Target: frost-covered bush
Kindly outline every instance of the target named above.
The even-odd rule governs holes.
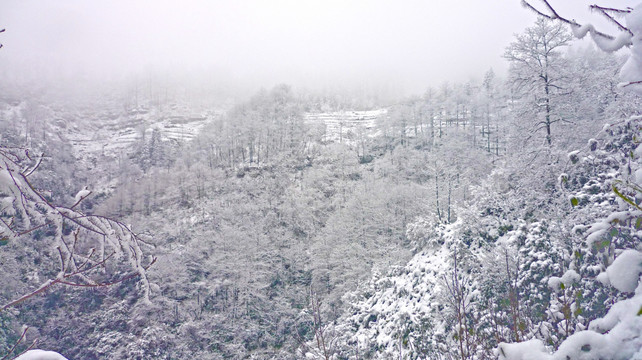
[[[501,343],[496,352],[500,359],[512,360],[519,359],[632,359],[642,355],[642,342],[638,339],[642,329],[642,285],[639,280],[642,272],[642,254],[640,247],[642,212],[639,206],[640,187],[635,176],[638,169],[642,168],[641,155],[642,146],[636,145],[628,134],[640,133],[641,127],[636,121],[609,127],[603,149],[587,154],[581,162],[591,161],[598,171],[594,177],[604,176],[599,171],[607,171],[611,175],[601,179],[608,184],[601,197],[597,191],[592,195],[586,193],[586,186],[579,185],[573,198],[584,197],[591,199],[583,205],[578,202],[571,203],[582,216],[590,216],[587,212],[603,213],[607,209],[611,209],[611,213],[590,225],[575,225],[575,230],[585,238],[585,243],[575,250],[575,259],[573,263],[586,278],[581,278],[575,270],[570,270],[560,277],[550,277],[547,285],[557,293],[563,293],[572,287],[577,287],[580,292],[570,292],[566,298],[567,312],[561,310],[564,303],[554,299],[550,303],[553,311],[568,321],[574,314],[577,319],[577,326],[566,332],[567,338],[557,346],[553,343],[548,343],[540,336],[525,342],[511,344]],[[584,318],[593,319],[585,327],[582,323]],[[612,174],[614,165],[618,175]]]
[[[642,223],[642,208],[639,203],[642,198],[641,178],[637,176],[641,171],[642,146],[636,145],[642,128],[637,115],[623,122],[605,127],[605,131],[617,139],[603,148],[605,156],[591,155],[584,158],[597,168],[595,174],[612,187],[614,201],[602,198],[603,202],[596,202],[598,192],[587,192],[580,196],[571,198],[572,206],[582,205],[579,201],[586,199],[583,203],[603,209],[610,207],[611,212],[600,221],[588,226],[575,227],[586,236],[585,254],[593,258],[590,271],[598,274],[595,279],[605,285],[614,287],[625,299],[615,302],[605,315],[591,321],[586,330],[578,331],[571,335],[552,353],[539,338],[513,344],[501,343],[496,351],[500,359],[512,360],[543,359],[642,359],[642,284],[639,277],[642,272],[642,252],[640,246],[640,230]],[[602,37],[595,36],[595,29],[589,26],[582,27],[572,26],[576,36],[583,36],[589,31],[601,49],[612,52],[615,47],[631,44],[631,54],[620,74],[624,85],[640,93],[642,77],[642,5],[638,5],[626,15],[627,31],[607,45]],[[589,152],[597,151],[597,141],[593,139],[589,143]],[[609,167],[616,172],[599,173]],[[548,285],[559,286],[552,277]],[[578,277],[574,273],[569,275],[575,283]],[[558,279],[560,283],[565,283],[563,279]],[[617,138],[625,140],[618,143]]]

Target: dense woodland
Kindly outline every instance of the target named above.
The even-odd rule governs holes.
[[[70,98],[53,86],[37,91],[15,85],[3,86],[0,110],[0,263],[2,271],[0,326],[0,354],[23,351],[36,339],[38,348],[56,351],[71,359],[525,359],[540,351],[571,359],[625,359],[640,356],[639,317],[640,230],[642,224],[640,151],[640,96],[617,85],[626,57],[585,46],[569,47],[574,40],[566,24],[542,18],[508,44],[504,56],[511,69],[504,79],[491,70],[466,83],[444,83],[417,96],[391,100],[379,97],[352,97],[300,91],[281,84],[234,103],[206,94],[191,95],[151,78],[144,89],[127,83]],[[156,125],[162,119],[188,119],[195,114],[207,120],[191,139],[172,138]],[[117,148],[107,148],[90,134],[133,128],[133,140]],[[343,123],[341,113],[378,111],[373,127]],[[335,114],[339,129],[311,120],[311,114]],[[82,148],[69,133],[93,139]]]

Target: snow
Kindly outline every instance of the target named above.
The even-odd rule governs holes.
[[[582,360],[610,358],[613,353],[605,336],[592,331],[581,331],[572,335],[563,342],[560,346],[554,357],[556,359],[573,359]]]
[[[607,217],[605,221],[605,222],[610,223],[612,223],[616,221],[620,223],[624,223],[625,222],[630,218],[632,213],[628,211],[617,211],[619,212],[614,212]]]
[[[68,124],[63,128],[66,137],[73,146],[75,157],[82,159],[92,159],[102,155],[115,158],[129,152],[133,146],[141,142],[143,137],[149,138],[155,129],[161,132],[161,141],[184,142],[191,141],[209,123],[218,118],[223,114],[222,110],[195,111],[185,104],[178,104],[170,109],[142,108],[127,111],[120,109],[113,109],[109,111],[96,114],[95,112],[81,113],[79,117],[86,118],[88,122],[76,124]]]
[[[571,30],[574,36],[578,38],[583,38],[589,32],[593,41],[602,51],[609,52],[614,52],[626,46],[631,46],[631,54],[622,68],[620,72],[620,77],[623,82],[622,86],[630,89],[638,93],[642,93],[642,84],[632,84],[642,81],[642,4],[638,4],[625,18],[627,27],[633,35],[623,30],[618,36],[613,39],[608,39],[602,36],[596,35],[596,30],[593,25],[588,24],[581,26],[577,24],[571,24]]]
[[[610,284],[621,292],[633,292],[637,288],[639,279],[640,272],[642,271],[642,253],[636,250],[624,250],[606,270]]]
[[[610,282],[609,278],[606,272],[602,272],[596,276],[596,280],[606,286],[611,285]]]
[[[500,343],[496,352],[500,360],[524,360],[537,359],[564,360],[568,359],[579,360],[608,359],[642,359],[642,339],[639,335],[642,331],[642,317],[636,315],[642,304],[642,296],[637,296],[630,299],[618,302],[612,307],[604,318],[592,321],[589,326],[590,330],[579,331],[567,338],[553,355],[549,355],[547,350],[541,341],[536,339],[524,342],[511,344]]]
[[[639,276],[642,269],[642,253],[636,250],[624,250],[606,271],[598,276],[598,280],[604,283],[610,283],[619,290],[623,292],[631,292],[636,291],[636,295],[632,298],[615,303],[604,317],[592,321],[589,325],[589,330],[582,330],[568,337],[553,355],[549,355],[547,349],[540,340],[532,340],[520,343],[511,344],[501,343],[496,352],[500,359],[513,360],[546,359],[562,360],[567,359],[581,360],[600,359],[642,359],[642,338],[638,335],[642,334],[642,317],[637,315],[642,307],[642,288],[638,288]],[[562,283],[573,280],[580,276],[572,270],[568,270],[561,278],[550,278],[549,285]]]
[[[63,356],[57,353],[52,351],[36,350],[30,350],[13,360],[68,360]]]
[[[632,33],[637,34],[642,33],[642,4],[637,4],[630,13],[626,15],[626,20],[627,26]]]
[[[635,171],[635,182],[638,184],[642,184],[642,169],[639,169]]]
[[[573,163],[576,163],[578,160],[578,154],[581,152],[578,150],[574,151],[573,151],[567,154],[568,159]]]
[[[13,171],[12,169],[8,169],[0,166],[0,193],[6,196],[7,195],[13,194],[14,197],[18,197],[18,194],[15,193],[15,188],[16,184],[21,187],[22,183],[18,177],[12,175],[11,171]],[[2,160],[5,160],[4,156]]]
[[[528,341],[517,343],[500,343],[497,350],[497,354],[500,360],[510,359],[511,360],[544,360],[552,358],[546,354],[546,349],[542,341],[538,339],[533,339]]]
[[[592,224],[588,230],[588,235],[586,239],[586,244],[593,247],[596,242],[600,241],[607,235],[608,231],[613,230],[613,224],[617,223],[621,224],[625,223],[631,219],[642,216],[642,211],[636,210],[632,211],[626,210],[614,212],[602,221]],[[628,209],[628,204],[617,197],[617,199],[622,209]]]
[[[86,185],[83,189],[78,192],[75,196],[75,203],[77,203],[79,202],[88,196],[91,192]]]
[[[364,133],[367,137],[372,137],[376,135],[376,124],[379,119],[387,115],[387,109],[382,109],[363,111],[344,111],[316,113],[306,113],[304,116],[306,123],[313,125],[323,125],[325,132],[323,137],[323,141],[332,142],[340,142],[340,141],[354,145],[356,141],[357,134]]]
[[[627,32],[623,32],[613,39],[608,39],[598,35],[596,35],[596,28],[591,24],[581,25],[575,24],[571,24],[571,31],[575,37],[581,39],[585,37],[587,33],[590,33],[592,39],[601,50],[607,52],[613,52],[631,44],[632,36]]]
[[[548,281],[548,287],[555,291],[560,290],[560,284],[564,284],[565,287],[569,287],[575,283],[580,281],[580,275],[576,271],[572,270],[567,270],[562,277],[551,277]]]
[[[7,189],[13,186],[13,181],[7,170],[3,168],[0,168],[0,189]]]
[[[607,223],[597,223],[599,224],[594,224],[589,230],[590,235],[587,237],[586,242],[589,246],[593,246],[593,244],[602,238],[609,226]]]
[[[635,150],[635,152],[634,150],[636,156],[638,157],[642,157],[642,145],[638,145]]]
[[[13,207],[13,203],[15,199],[15,198],[11,196],[6,196],[8,197],[1,198],[0,201],[0,214],[4,214],[10,216],[15,215],[15,208]]]
[[[554,359],[564,359],[568,358],[577,359],[641,359],[642,339],[639,335],[642,331],[642,317],[636,316],[642,304],[642,296],[637,296],[630,299],[618,302],[612,307],[604,318],[592,321],[589,326],[589,330],[579,332],[569,337],[560,347]]]
[[[591,34],[593,39],[595,43],[602,51],[609,52],[613,52],[618,50],[630,44],[631,42],[632,36],[625,32],[621,32],[615,39],[611,40]]]
[[[613,305],[605,317],[591,321],[589,325],[590,330],[602,333],[609,331],[615,328],[619,323],[636,318],[640,318],[637,314],[642,304],[642,299],[639,295],[630,299],[620,301]]]

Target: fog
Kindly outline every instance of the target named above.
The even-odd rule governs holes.
[[[522,7],[518,0],[475,1],[385,0],[315,1],[309,0],[182,1],[156,0],[150,1],[3,0],[0,6],[0,26],[8,30],[0,36],[4,46],[0,53],[0,73],[6,81],[25,79],[62,81],[95,80],[117,80],[152,74],[167,78],[190,78],[208,82],[255,88],[284,83],[307,89],[359,89],[384,88],[400,94],[417,93],[429,86],[448,81],[456,82],[479,77],[490,68],[501,74],[508,67],[501,56],[514,35],[534,22],[535,15]],[[588,3],[560,4],[558,10],[570,18],[601,24],[597,15],[587,13]]]

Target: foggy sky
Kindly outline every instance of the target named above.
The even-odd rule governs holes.
[[[480,78],[491,67],[500,74],[508,67],[501,56],[514,35],[533,23],[536,16],[520,6],[519,0],[454,0],[446,1],[424,0],[180,0],[112,0],[106,1],[70,0],[1,0],[0,5],[0,27],[8,30],[0,36],[4,47],[0,52],[0,74],[10,77],[25,75],[100,78],[123,78],[135,73],[202,74],[208,78],[242,82],[268,87],[280,82],[306,87],[363,86],[390,84],[406,92],[420,92],[430,85],[434,86],[444,81],[464,81],[472,77]],[[588,13],[586,1],[551,0],[562,14],[579,21],[601,24],[597,15]],[[624,1],[609,1],[609,7],[628,3]],[[613,33],[611,28],[601,27]]]

